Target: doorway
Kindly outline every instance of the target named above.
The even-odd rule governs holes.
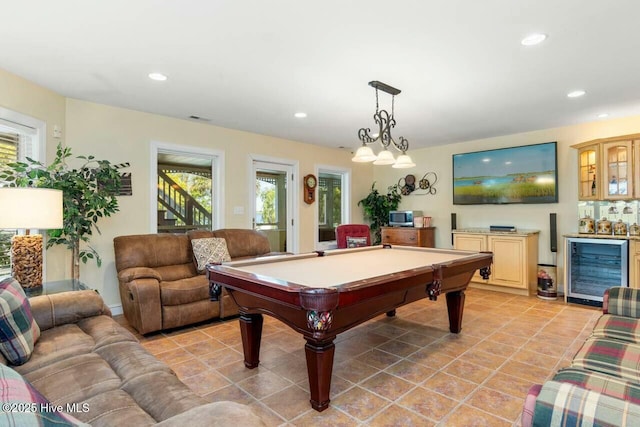
[[[298,249],[294,233],[294,196],[293,191],[294,165],[285,163],[257,160],[253,160],[253,198],[253,228],[266,235],[270,243],[271,251],[278,252],[294,252]]]

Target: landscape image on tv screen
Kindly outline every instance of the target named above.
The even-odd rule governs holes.
[[[557,176],[557,145],[555,141],[547,143],[459,154],[453,155],[453,204],[498,204],[521,203],[558,203]]]

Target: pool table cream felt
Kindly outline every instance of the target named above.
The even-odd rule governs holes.
[[[284,281],[303,286],[319,288],[329,288],[356,281],[428,266],[445,263],[475,254],[476,253],[433,249],[428,250],[408,247],[395,247],[390,249],[378,247],[326,251],[324,256],[298,256],[294,255],[289,258],[282,258],[275,262],[269,262],[247,265],[229,265],[241,271],[261,276],[266,279],[270,278],[279,283]]]

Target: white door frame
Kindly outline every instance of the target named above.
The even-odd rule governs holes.
[[[250,200],[248,204],[251,208],[251,214],[249,218],[250,223],[248,228],[253,228],[255,217],[256,207],[255,203],[256,197],[255,179],[257,168],[264,169],[271,169],[286,172],[288,175],[287,196],[287,252],[298,253],[299,249],[299,197],[296,184],[299,171],[299,162],[294,160],[251,154],[249,157],[249,176],[247,180],[249,187],[248,192]]]
[[[157,169],[158,151],[163,151],[176,153],[185,155],[210,156],[212,160],[212,230],[219,229],[224,227],[224,212],[223,210],[225,194],[224,175],[224,151],[220,150],[176,144],[157,141],[150,141],[150,233],[157,233],[157,190],[158,174]]]
[[[351,178],[352,174],[351,169],[328,165],[316,165],[315,172],[316,177],[320,178],[320,173],[329,173],[340,174],[342,177],[342,190],[341,199],[342,205],[341,224],[347,224],[351,222],[351,211],[350,207],[351,193]],[[332,244],[325,242],[319,242],[319,210],[316,208],[314,219],[315,223],[314,240],[316,250],[320,250],[333,249]]]

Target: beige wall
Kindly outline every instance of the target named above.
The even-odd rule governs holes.
[[[355,165],[350,161],[351,155],[348,151],[323,147],[222,128],[204,124],[66,98],[51,91],[0,69],[0,106],[44,121],[47,125],[47,159],[53,158],[58,140],[52,137],[53,125],[62,127],[64,143],[72,149],[74,155],[92,155],[115,163],[130,162],[131,166],[127,171],[132,173],[133,196],[119,197],[120,211],[111,218],[101,219],[98,225],[102,233],[92,236],[91,244],[103,257],[103,266],[98,268],[92,263],[81,265],[81,279],[96,288],[111,306],[120,305],[113,253],[113,238],[119,235],[147,233],[151,230],[150,173],[151,141],[212,149],[225,152],[225,183],[224,226],[246,228],[251,226],[249,168],[251,155],[280,158],[298,162],[300,179],[296,191],[302,192],[302,175],[316,172],[318,165],[351,169],[352,175],[351,187],[354,201],[351,206],[352,222],[362,222],[362,210],[357,205],[357,201],[366,195],[372,181],[372,165]],[[306,205],[299,194],[299,216],[300,252],[314,250],[316,204]],[[57,280],[69,277],[69,253],[60,246],[46,251],[46,280]],[[237,215],[233,213],[233,206],[244,206],[245,215]]]
[[[348,151],[305,144],[183,120],[71,99],[66,100],[66,142],[76,155],[89,154],[117,163],[128,162],[132,165],[127,171],[132,173],[133,196],[119,197],[121,211],[111,218],[103,219],[99,224],[103,235],[92,237],[92,245],[104,258],[103,267],[99,269],[91,265],[81,266],[81,278],[89,283],[102,283],[101,292],[109,304],[119,304],[112,242],[114,237],[121,235],[147,233],[151,231],[150,159],[151,141],[224,151],[225,163],[224,227],[251,228],[251,207],[249,197],[251,186],[249,168],[251,155],[274,157],[299,162],[299,182],[296,188],[300,193],[299,214],[300,252],[313,251],[315,234],[314,228],[317,203],[309,206],[302,201],[302,176],[308,173],[315,173],[317,165],[330,165],[351,169],[353,173],[352,190],[356,201],[366,195],[372,179],[372,166],[352,165],[351,155]],[[362,221],[361,209],[352,203],[352,217],[354,221]],[[245,215],[239,215],[232,213],[235,206],[244,206]]]
[[[63,127],[65,122],[65,98],[54,92],[0,69],[0,106],[15,112],[43,121],[46,125],[46,145],[45,162],[55,157],[55,150],[58,140],[53,137],[53,129],[55,125]],[[55,247],[47,251],[45,255],[45,273],[47,277],[58,278],[65,278],[65,269],[68,263],[65,259],[66,250],[61,247]]]
[[[410,172],[420,179],[428,170],[438,173],[437,195],[412,195],[402,198],[401,209],[420,209],[432,217],[437,230],[435,243],[439,247],[450,247],[450,212],[458,213],[458,227],[487,227],[493,224],[512,224],[520,228],[541,229],[539,250],[540,262],[563,264],[562,244],[557,258],[549,252],[548,213],[558,213],[558,235],[575,232],[578,217],[576,187],[577,157],[570,145],[595,138],[640,132],[640,116],[518,134],[409,151],[418,167],[407,170],[352,164],[349,151],[321,147],[156,115],[118,108],[67,98],[0,69],[0,106],[44,121],[47,125],[47,159],[53,158],[57,141],[52,134],[53,124],[63,128],[63,141],[72,148],[75,155],[89,154],[117,163],[130,161],[133,178],[133,197],[119,197],[121,212],[98,223],[103,234],[93,236],[92,244],[104,258],[103,268],[90,264],[81,266],[81,278],[98,289],[110,306],[119,304],[112,244],[113,237],[128,234],[147,233],[150,229],[150,141],[223,150],[225,157],[225,199],[224,226],[229,227],[250,227],[250,222],[248,157],[252,154],[290,159],[299,162],[299,176],[315,172],[318,165],[331,165],[352,169],[352,222],[362,221],[362,210],[356,202],[366,195],[373,180],[381,191]],[[457,206],[452,205],[451,154],[545,142],[558,141],[559,200],[558,204]],[[300,251],[314,250],[315,204],[311,206],[305,204],[300,196]],[[47,251],[47,280],[56,280],[68,277],[68,252],[59,247]],[[246,215],[233,215],[233,206],[244,206]]]
[[[422,210],[425,215],[433,216],[433,224],[436,228],[436,247],[451,248],[450,223],[450,213],[456,212],[458,228],[488,227],[492,225],[514,225],[519,228],[536,229],[540,230],[539,249],[539,262],[559,265],[558,277],[562,277],[563,253],[562,235],[577,232],[578,211],[577,206],[577,151],[569,145],[598,138],[636,133],[640,132],[640,116],[621,119],[603,121],[491,138],[410,151],[412,157],[417,166],[411,169],[399,170],[386,166],[374,167],[374,179],[384,188],[395,183],[409,173],[415,175],[418,180],[427,172],[432,171],[438,175],[436,195],[416,195],[419,191],[402,198],[400,208]],[[555,204],[474,205],[452,205],[452,154],[547,142],[558,141],[559,203]],[[549,251],[549,215],[553,212],[557,213],[558,227],[558,252],[556,257]]]

